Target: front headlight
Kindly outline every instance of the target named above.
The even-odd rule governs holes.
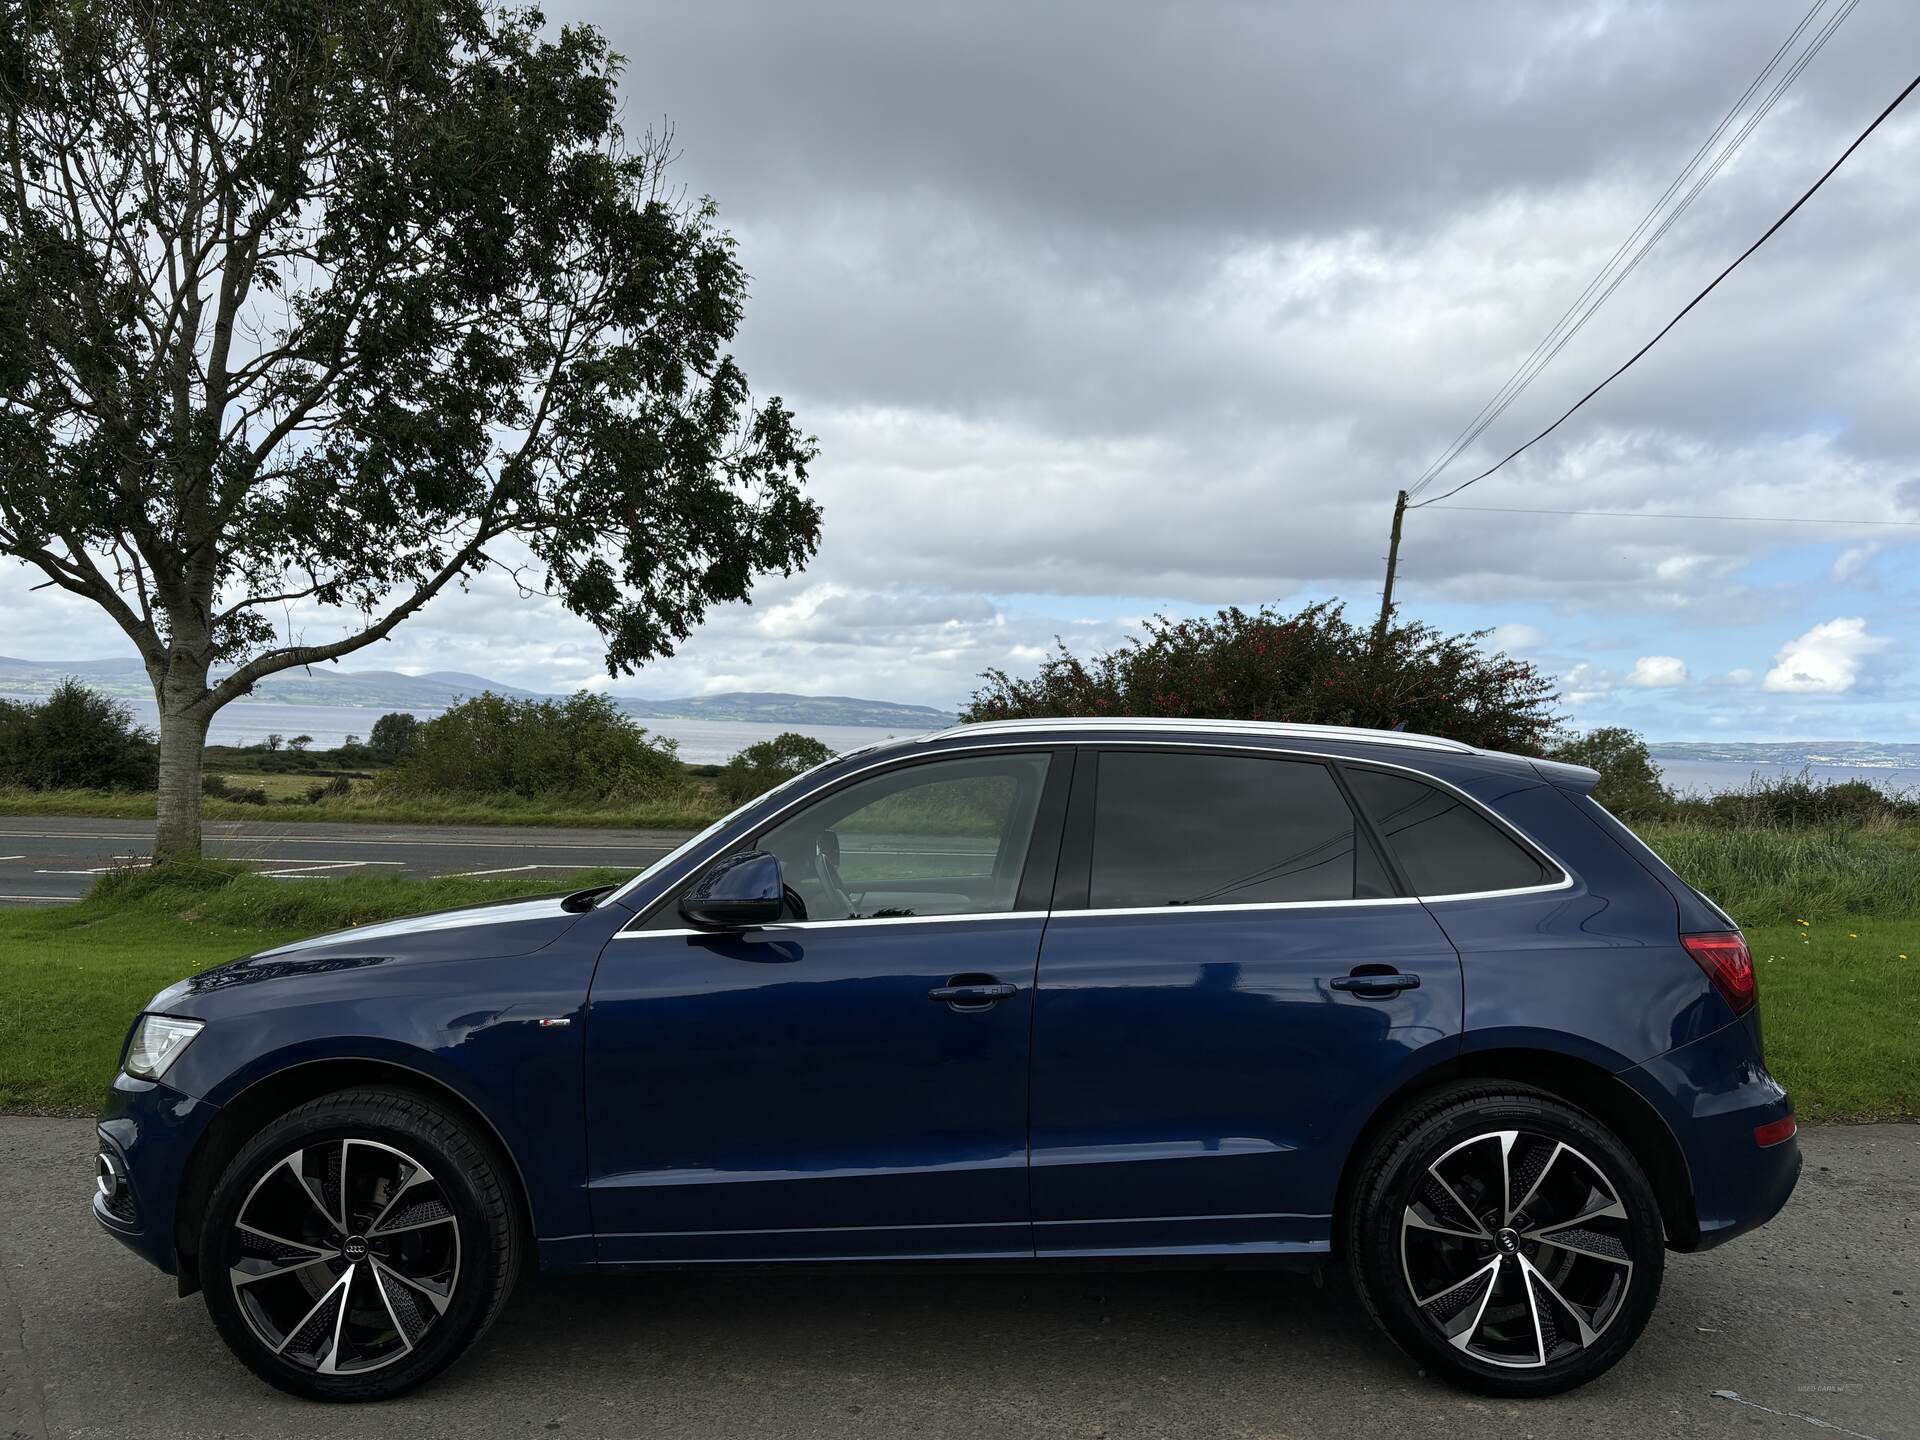
[[[144,1013],[136,1022],[128,1043],[123,1068],[128,1075],[141,1080],[158,1081],[187,1045],[204,1026],[204,1021]]]

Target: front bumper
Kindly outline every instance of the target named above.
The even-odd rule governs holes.
[[[1796,1137],[1763,1147],[1756,1142],[1755,1129],[1793,1114],[1791,1098],[1760,1060],[1756,1017],[1749,1017],[1628,1070],[1619,1076],[1657,1108],[1679,1142],[1691,1180],[1696,1233],[1668,1237],[1675,1249],[1708,1249],[1767,1223],[1780,1211],[1795,1187],[1803,1163]]]
[[[219,1107],[177,1092],[162,1084],[138,1080],[121,1073],[113,1083],[97,1130],[105,1183],[96,1183],[92,1213],[104,1229],[166,1273],[179,1274],[176,1234],[177,1207],[190,1155]]]

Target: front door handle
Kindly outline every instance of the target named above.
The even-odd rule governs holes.
[[[957,1009],[982,1009],[1018,994],[1018,987],[1014,984],[995,981],[988,976],[976,981],[966,977],[956,977],[949,984],[928,990],[928,998],[933,1001],[947,1004]]]
[[[1362,999],[1384,999],[1402,991],[1418,987],[1422,983],[1418,974],[1404,974],[1390,968],[1373,969],[1362,966],[1349,975],[1335,978],[1329,982],[1332,989],[1353,993]]]

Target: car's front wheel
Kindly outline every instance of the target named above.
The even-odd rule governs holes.
[[[1482,1083],[1455,1086],[1426,1097],[1391,1126],[1367,1155],[1351,1195],[1344,1227],[1349,1274],[1372,1317],[1414,1358],[1459,1386],[1501,1396],[1545,1395],[1583,1384],[1610,1368],[1632,1345],[1651,1315],[1663,1272],[1663,1230],[1655,1194],[1628,1147],[1593,1117],[1554,1097],[1515,1086]]]
[[[242,1147],[216,1183],[205,1214],[199,1252],[207,1306],[225,1341],[254,1372],[289,1393],[327,1400],[378,1400],[408,1390],[452,1363],[490,1327],[514,1285],[520,1258],[520,1227],[504,1161],[486,1138],[424,1096],[398,1089],[368,1088],[337,1092],[309,1101],[270,1123]]]

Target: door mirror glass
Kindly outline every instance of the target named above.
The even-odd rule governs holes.
[[[693,925],[703,929],[728,930],[774,923],[780,919],[784,886],[781,862],[777,857],[762,850],[734,853],[715,862],[684,892],[680,904],[681,914]]]

